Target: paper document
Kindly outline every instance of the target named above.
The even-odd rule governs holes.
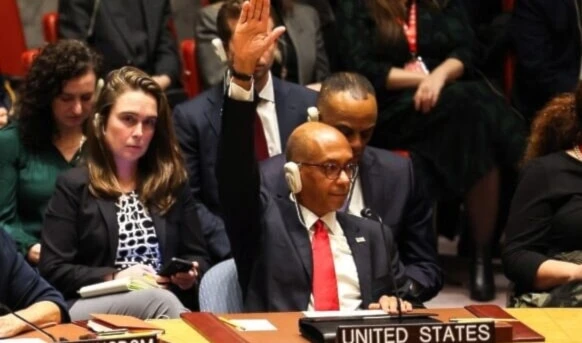
[[[230,319],[229,321],[234,324],[241,328],[242,331],[277,331],[276,327],[266,319]]]

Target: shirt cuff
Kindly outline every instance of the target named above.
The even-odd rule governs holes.
[[[233,82],[231,77],[231,79],[229,84],[228,93],[228,97],[234,100],[251,102],[254,101],[254,83],[255,82],[251,83],[251,89],[247,91],[242,87]]]

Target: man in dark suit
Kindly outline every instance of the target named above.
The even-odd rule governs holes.
[[[180,79],[181,71],[176,41],[170,30],[171,10],[169,0],[133,0],[129,1],[109,0],[59,0],[59,37],[78,39],[85,41],[104,56],[103,70],[105,74],[112,70],[127,65],[132,65],[148,73],[165,90],[171,88],[173,92],[167,92],[170,103],[174,102],[175,94],[181,90]]]
[[[345,209],[348,213],[359,216],[364,208],[368,208],[381,217],[382,221],[392,229],[408,279],[408,295],[420,301],[426,301],[435,296],[442,288],[443,280],[442,272],[437,260],[436,241],[432,225],[432,213],[430,201],[415,182],[411,161],[392,152],[367,146],[376,122],[377,110],[374,88],[366,78],[356,73],[336,73],[324,81],[318,100],[318,111],[311,119],[320,121],[336,128],[346,136],[352,148],[355,160],[359,165],[359,171],[345,205]],[[283,167],[286,156],[280,155],[261,162],[262,182],[266,189],[279,198],[288,198],[290,191],[285,180]]]
[[[194,196],[200,203],[198,211],[202,227],[213,261],[217,262],[230,256],[230,245],[224,229],[217,189],[217,183],[215,175],[216,153],[220,135],[221,111],[224,95],[224,85],[219,85],[208,90],[196,98],[176,107],[174,111],[174,119],[178,140],[187,164],[190,188]],[[292,130],[306,120],[306,108],[315,104],[316,92],[300,86],[277,79],[270,74],[269,69],[273,62],[274,46],[271,46],[258,60],[253,74],[256,90],[260,99],[257,107],[258,123],[262,126],[263,140],[266,144],[266,151],[261,152],[267,157],[275,155],[281,152]],[[219,12],[218,19],[219,34],[225,46],[229,46],[233,28],[242,8],[237,1],[227,1]],[[234,54],[229,52],[231,62]]]
[[[235,59],[231,66],[234,76],[224,102],[222,128],[217,165],[217,173],[220,199],[223,206],[226,225],[247,311],[336,310],[354,310],[360,308],[380,308],[390,312],[396,312],[397,297],[386,295],[395,293],[394,285],[402,285],[403,271],[390,230],[374,222],[336,211],[344,202],[357,169],[349,143],[340,131],[324,123],[306,123],[294,130],[286,145],[287,175],[294,198],[278,198],[260,190],[260,178],[257,161],[254,153],[253,122],[257,102],[253,92],[254,83],[250,75],[255,68],[258,56],[284,31],[279,27],[269,34],[264,16],[269,12],[268,0],[252,0],[244,5],[231,44]],[[411,304],[403,301],[403,310],[411,310]]]

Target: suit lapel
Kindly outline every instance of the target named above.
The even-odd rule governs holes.
[[[97,199],[98,206],[107,228],[108,236],[109,247],[110,257],[112,261],[115,261],[117,252],[119,236],[119,227],[115,207],[115,202],[111,200],[101,199]]]
[[[165,218],[160,216],[157,212],[151,210],[149,211],[153,221],[156,234],[162,259],[162,261],[169,261],[173,256],[166,256],[167,251],[166,246],[167,248],[166,239],[166,222]]]
[[[282,81],[274,77],[273,78],[273,83],[275,98],[275,104],[280,136],[282,145],[286,142],[294,127],[293,120],[294,116],[290,114],[296,112],[296,103],[288,98],[289,89]]]
[[[347,219],[347,214],[337,212],[337,219],[340,224],[351,250],[352,254],[357,270],[361,296],[363,303],[367,304],[371,301],[372,297],[371,253],[370,250],[371,239],[366,232],[357,227],[354,222]]]
[[[208,109],[204,114],[209,122],[211,127],[215,133],[218,138],[219,134],[220,136],[221,128],[222,102],[224,97],[222,93],[223,86],[221,85],[213,88],[207,99],[211,105]]]
[[[105,12],[109,12],[103,17],[107,18],[111,18],[108,22],[113,24],[113,25],[117,30],[119,35],[124,42],[126,47],[128,51],[128,55],[132,56],[136,55],[133,45],[131,43],[131,37],[129,36],[132,32],[128,26],[125,18],[126,14],[123,10],[122,6],[118,5],[118,1],[102,1],[100,6]]]
[[[377,213],[383,213],[385,212],[382,207],[386,205],[389,196],[384,190],[384,181],[377,181],[390,176],[386,175],[383,175],[379,173],[380,168],[374,167],[377,163],[375,155],[371,153],[369,149],[364,149],[359,165],[360,169],[360,180],[362,187],[362,195],[365,206],[370,208]],[[372,204],[372,200],[379,200]]]
[[[307,230],[298,219],[294,204],[290,204],[287,206],[283,207],[283,218],[289,218],[290,220],[285,221],[287,232],[288,232],[294,247],[297,254],[300,258],[305,272],[309,280],[312,280],[312,249]]]

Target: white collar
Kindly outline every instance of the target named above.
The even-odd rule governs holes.
[[[262,90],[258,93],[259,98],[263,100],[269,101],[275,103],[274,88],[273,82],[272,78],[271,73],[269,70],[267,78],[268,76],[268,78],[266,83]]]
[[[338,233],[339,228],[337,224],[336,213],[335,211],[329,212],[321,217],[319,217],[311,211],[305,207],[299,204],[299,208],[300,208],[303,219],[306,226],[307,230],[311,230],[312,226],[319,220],[323,221],[329,229],[333,235],[339,234]]]

